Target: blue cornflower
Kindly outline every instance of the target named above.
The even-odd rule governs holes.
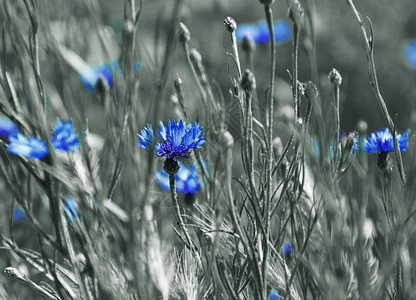
[[[179,161],[180,170],[175,174],[176,187],[176,191],[181,193],[188,194],[196,194],[201,188],[201,184],[198,176],[198,172],[194,165],[188,167]],[[162,189],[170,190],[169,174],[164,170],[156,172],[155,177],[156,181],[158,182]],[[205,165],[207,163],[204,161]]]
[[[270,293],[269,300],[276,300],[280,299],[278,291],[276,289],[272,288]]]
[[[155,149],[158,157],[165,157],[176,161],[177,157],[181,157],[188,158],[188,155],[191,149],[199,149],[205,142],[204,137],[204,133],[202,133],[202,127],[196,122],[188,124],[182,120],[177,123],[174,119],[171,123],[169,119],[166,128],[160,120],[160,128],[158,132],[159,137],[162,139],[162,143],[157,143]]]
[[[416,68],[416,40],[411,40],[405,48],[404,53],[407,61],[411,67]]]
[[[386,128],[374,133],[372,133],[368,139],[364,139],[364,151],[370,153],[377,153],[379,154],[394,151],[394,142],[393,137],[388,128]],[[402,135],[397,133],[397,138],[399,146],[400,152],[404,152],[409,145],[408,137],[410,130],[408,130]]]
[[[80,145],[78,135],[77,135],[73,126],[73,122],[70,120],[64,123],[57,117],[56,124],[54,131],[54,136],[50,139],[53,145],[56,150],[61,150],[66,152],[71,151],[76,153],[78,148]]]
[[[283,246],[282,245],[284,255],[288,258],[290,258],[292,253],[292,245],[289,243],[284,243]]]
[[[16,207],[14,210],[14,221],[21,222],[25,220],[25,214],[23,209],[19,207]]]
[[[38,138],[31,136],[27,138],[20,133],[18,133],[14,136],[9,136],[10,143],[7,147],[8,152],[12,153],[16,155],[21,155],[28,158],[33,159],[40,159],[48,155],[49,151],[46,142]]]
[[[66,197],[64,205],[64,208],[67,214],[70,218],[70,219],[74,224],[76,221],[76,219],[79,219],[78,206],[74,199],[71,197]]]
[[[236,36],[238,40],[242,41],[245,37],[249,37],[257,44],[270,42],[270,36],[268,28],[267,22],[263,21],[258,22],[260,23],[254,24],[244,24],[237,27],[236,32]],[[274,28],[275,39],[277,43],[285,42],[289,40],[291,36],[291,29],[289,24],[283,20],[279,20],[273,24]]]
[[[12,136],[16,136],[19,131],[18,126],[13,122],[9,119],[5,117],[1,117],[0,120],[0,137],[7,139]]]
[[[148,126],[141,130],[141,134],[137,134],[140,140],[138,144],[139,146],[149,150],[149,147],[153,146],[154,142],[154,134],[153,129],[151,124],[147,124],[147,125]]]
[[[87,88],[88,91],[95,91],[97,83],[100,78],[106,81],[109,87],[111,87],[113,82],[113,77],[117,70],[121,75],[122,71],[122,67],[118,65],[120,60],[116,59],[109,63],[104,63],[100,65],[96,66],[90,66],[80,73],[80,78]],[[134,66],[134,70],[138,70],[140,67],[140,63],[135,62]]]

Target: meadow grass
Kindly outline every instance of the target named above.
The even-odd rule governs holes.
[[[170,1],[164,10],[150,11],[146,0],[126,0],[122,2],[124,17],[118,26],[108,27],[103,21],[100,1],[5,1],[1,2],[2,25],[0,68],[0,189],[2,193],[0,219],[0,260],[4,273],[0,287],[2,299],[399,299],[415,299],[415,188],[416,155],[411,131],[400,131],[386,104],[376,71],[375,46],[377,30],[368,18],[362,16],[352,0],[339,1],[348,11],[351,25],[364,42],[361,49],[368,65],[357,65],[358,72],[367,72],[384,125],[380,131],[371,133],[365,120],[360,121],[353,132],[343,133],[341,114],[343,87],[343,78],[338,65],[326,70],[317,70],[315,35],[318,14],[313,0],[255,1],[264,14],[263,21],[241,26],[230,16],[224,16],[223,32],[226,42],[220,51],[228,63],[219,65],[226,81],[216,81],[205,60],[207,51],[197,45],[206,36],[194,36],[183,13],[199,6],[183,0]],[[278,44],[291,42],[291,67],[282,73]],[[289,88],[291,105],[280,103],[282,80]],[[289,24],[275,18],[275,12],[288,9]],[[155,25],[141,22],[147,13],[155,17]],[[306,64],[310,74],[299,74],[299,64]],[[327,73],[324,85],[319,76]],[[263,67],[255,66],[260,59]]]

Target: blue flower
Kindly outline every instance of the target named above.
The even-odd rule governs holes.
[[[181,157],[188,158],[189,151],[192,149],[199,149],[205,142],[204,137],[204,133],[202,133],[202,127],[196,122],[188,124],[181,119],[177,124],[175,120],[171,121],[169,119],[166,128],[160,120],[160,128],[158,132],[159,137],[162,139],[162,143],[157,143],[155,149],[158,157],[165,157],[176,161],[177,157]]]
[[[67,214],[70,218],[70,219],[74,224],[76,221],[76,219],[79,219],[78,206],[74,199],[71,197],[66,197],[64,205],[64,208]]]
[[[56,124],[54,131],[54,136],[50,139],[53,145],[56,150],[61,150],[66,152],[71,151],[76,153],[78,148],[80,145],[78,135],[77,135],[73,126],[73,122],[70,120],[64,123],[57,117]]]
[[[284,243],[283,246],[282,245],[284,255],[288,258],[290,258],[292,253],[292,247],[290,243]]]
[[[175,174],[176,190],[178,192],[186,194],[196,194],[201,188],[201,184],[199,180],[198,172],[194,164],[188,167],[179,161],[179,165],[180,167],[179,171]],[[170,190],[170,185],[169,176],[167,172],[163,170],[156,172],[155,177],[156,181],[158,182],[162,189]],[[203,164],[206,164],[205,160]]]
[[[46,142],[35,137],[30,135],[29,139],[24,136],[20,133],[16,134],[18,135],[13,136],[9,136],[10,143],[7,147],[8,152],[12,153],[16,155],[21,155],[28,158],[33,159],[40,159],[48,155],[49,151]]]
[[[388,128],[386,128],[374,133],[372,133],[368,139],[364,139],[364,151],[370,153],[385,153],[389,152],[394,151],[394,142],[393,137]],[[402,135],[397,133],[397,138],[399,146],[400,152],[404,152],[409,145],[409,141],[408,137],[410,130],[408,130]]]
[[[119,60],[115,59],[110,63],[104,63],[100,65],[96,66],[90,66],[81,73],[80,76],[81,81],[82,81],[90,92],[95,91],[97,83],[100,78],[106,81],[109,87],[111,87],[113,82],[113,78],[117,71],[122,75],[122,68],[119,64]],[[135,62],[134,67],[134,72],[140,68],[140,63]]]
[[[405,48],[404,53],[407,61],[411,67],[416,68],[416,40],[411,40]]]
[[[269,300],[276,300],[280,299],[278,291],[273,288],[272,288],[270,293]]]
[[[141,130],[141,134],[137,134],[140,140],[138,144],[139,146],[149,150],[149,147],[153,146],[154,142],[154,134],[153,129],[151,124],[147,124],[147,125],[148,126]]]
[[[236,32],[236,36],[238,40],[242,41],[245,37],[249,37],[257,44],[270,42],[270,36],[268,27],[267,22],[263,21],[258,22],[260,23],[254,24],[244,24],[237,27]],[[291,37],[291,29],[289,24],[283,20],[279,20],[273,24],[276,43],[280,43],[288,41]]]
[[[18,126],[13,122],[9,119],[5,117],[1,117],[0,120],[0,137],[2,137],[8,139],[12,136],[16,136],[19,131]]]
[[[25,214],[23,209],[19,207],[16,207],[14,210],[14,220],[18,222],[21,222],[25,220]]]

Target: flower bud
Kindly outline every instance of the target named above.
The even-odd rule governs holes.
[[[181,22],[180,21],[179,28],[179,41],[182,43],[186,43],[190,41],[191,35],[189,29]]]
[[[304,12],[303,8],[301,4],[298,0],[295,0],[291,7],[289,8],[289,12],[288,14],[289,18],[292,22],[293,23],[297,25],[300,25],[301,21],[303,20]]]
[[[243,40],[242,43],[242,47],[243,51],[247,52],[248,53],[253,53],[255,51],[256,47],[256,45],[252,38],[248,35],[246,35]]]
[[[17,269],[12,267],[6,267],[4,271],[5,275],[11,279],[24,279],[23,277]]]
[[[358,121],[357,125],[357,129],[360,134],[360,135],[364,136],[368,129],[368,125],[366,121],[362,120],[361,120],[359,121]]]
[[[193,47],[190,51],[190,58],[192,62],[194,65],[198,65],[202,63],[202,57],[200,53],[194,48]]]
[[[266,5],[270,5],[274,3],[275,0],[259,0],[260,3],[266,6]]]
[[[340,86],[342,82],[342,78],[339,72],[334,68],[333,68],[329,74],[328,78],[329,80],[335,87],[339,87]]]
[[[312,101],[313,99],[317,99],[318,95],[318,90],[314,83],[313,83],[310,81],[306,84],[305,89],[305,94],[308,99]]]
[[[236,28],[237,28],[237,24],[235,20],[231,17],[228,16],[224,21],[224,25],[228,32],[229,31],[230,33],[235,32]]]
[[[165,162],[163,167],[166,173],[170,175],[174,175],[179,171],[180,167],[178,161],[172,158],[166,158]]]
[[[248,69],[247,68],[244,72],[244,73],[241,80],[241,86],[246,93],[251,93],[256,87],[256,81],[254,76],[252,72]]]

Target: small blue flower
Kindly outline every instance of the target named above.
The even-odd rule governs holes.
[[[160,128],[158,132],[159,137],[162,139],[162,143],[157,143],[155,149],[158,157],[164,157],[172,159],[176,161],[177,157],[181,157],[188,158],[189,151],[192,149],[199,149],[205,142],[204,137],[204,133],[202,133],[202,127],[196,122],[188,124],[181,119],[177,124],[175,120],[171,122],[169,119],[166,128],[160,120]]]
[[[368,139],[364,139],[364,151],[370,153],[385,153],[389,152],[394,151],[394,142],[393,137],[388,128],[386,128],[374,133],[372,133]],[[402,135],[397,133],[397,138],[399,146],[400,152],[404,152],[409,145],[409,141],[408,137],[410,130],[408,130]]]
[[[122,74],[122,66],[119,65],[119,60],[115,59],[110,63],[104,63],[100,65],[96,66],[91,66],[86,69],[80,74],[80,78],[87,88],[87,90],[91,92],[95,91],[97,83],[100,78],[106,81],[109,87],[112,86],[114,74],[118,71],[119,74]],[[135,62],[134,67],[134,72],[140,68],[140,63]]]
[[[237,27],[236,32],[236,36],[238,40],[242,41],[245,37],[249,37],[257,44],[270,42],[270,35],[268,27],[267,22],[263,21],[258,22],[260,23],[254,24],[244,24]],[[289,24],[282,20],[278,20],[273,25],[274,29],[275,41],[278,43],[287,42],[291,37],[291,29]]]
[[[70,120],[64,123],[57,117],[56,124],[54,131],[54,136],[50,139],[55,149],[67,152],[70,151],[76,153],[80,145],[78,135],[77,135],[73,126],[73,122]]]
[[[290,258],[292,253],[292,247],[290,243],[284,243],[283,246],[282,245],[284,255],[288,258]]]
[[[147,124],[147,125],[148,126],[141,130],[141,134],[137,134],[140,140],[138,144],[139,146],[149,150],[149,147],[153,146],[154,142],[154,134],[153,129],[151,124]]]
[[[411,67],[416,68],[416,40],[411,40],[406,46],[404,51],[405,57],[407,61]]]
[[[176,190],[178,192],[186,194],[196,194],[201,188],[201,184],[198,176],[198,172],[194,165],[188,167],[179,161],[179,165],[180,167],[179,171],[175,174]],[[155,177],[156,181],[158,182],[162,189],[170,190],[170,185],[169,176],[167,172],[163,170],[156,172]]]
[[[278,291],[273,288],[272,288],[270,293],[269,300],[276,300],[280,299]]]
[[[33,159],[40,159],[48,155],[49,151],[46,142],[37,138],[33,136],[30,136],[29,139],[24,136],[19,132],[17,135],[9,137],[10,144],[7,147],[8,152],[12,153],[16,155],[21,155],[28,158]]]
[[[23,209],[19,207],[16,207],[14,210],[14,221],[21,222],[25,220],[25,214]]]
[[[79,219],[78,206],[74,199],[71,197],[66,197],[65,201],[64,208],[67,214],[70,218],[70,219],[74,224],[76,221],[76,219]]]
[[[10,136],[16,136],[19,131],[18,126],[13,122],[9,119],[5,117],[1,117],[0,120],[0,137],[2,137],[8,139],[9,139]]]

